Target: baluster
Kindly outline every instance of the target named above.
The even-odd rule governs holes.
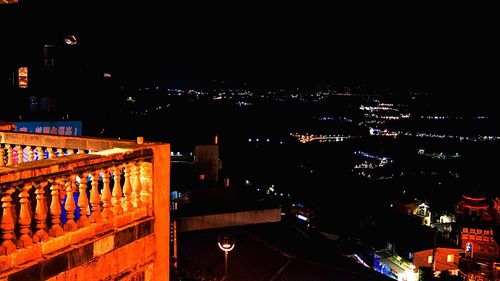
[[[4,159],[5,151],[5,150],[3,146],[2,145],[1,143],[0,145],[0,167],[6,166],[5,165]]]
[[[60,187],[58,183],[54,180],[52,180],[50,189],[51,189],[51,200],[50,209],[51,222],[52,224],[49,230],[49,235],[53,237],[57,237],[63,235],[64,233],[62,228],[60,224],[62,222],[61,221],[60,217],[62,212],[60,200],[59,195],[59,191]]]
[[[13,153],[12,146],[10,144],[6,144],[7,150],[7,164],[6,164],[7,166],[12,165],[13,165]]]
[[[20,207],[19,214],[18,218],[19,230],[20,235],[17,241],[17,248],[26,248],[32,244],[31,231],[30,227],[31,223],[31,217],[29,207],[29,201],[28,197],[29,197],[28,191],[32,188],[32,183],[24,184],[24,185],[19,195],[20,201],[19,199]]]
[[[68,179],[64,179],[60,181],[59,182],[59,199],[61,207],[61,208],[65,208],[64,207],[63,205],[65,204],[64,198],[66,197],[67,192],[67,188],[66,181]]]
[[[10,187],[9,189],[5,189],[1,200],[2,204],[3,212],[2,214],[0,227],[2,232],[2,241],[0,249],[1,251],[0,253],[4,255],[9,254],[15,251],[17,246],[13,243],[14,235],[14,222],[11,211],[11,207],[12,198],[11,196],[15,189]]]
[[[28,161],[30,162],[34,161],[34,150],[32,146],[27,146],[28,150]]]
[[[57,157],[61,157],[64,156],[64,152],[62,148],[58,148],[56,149],[57,153]]]
[[[85,154],[85,150],[81,149],[78,149],[77,152],[77,154]]]
[[[153,204],[153,185],[152,172],[149,181],[148,189],[149,195],[148,211],[148,215],[151,216],[153,215],[153,209],[154,211]]]
[[[135,208],[140,208],[144,204],[142,204],[140,195],[142,188],[140,177],[140,172],[141,162],[143,161],[137,161],[133,167],[134,171],[134,182],[132,188],[133,188],[132,199],[132,204],[133,204]]]
[[[66,149],[66,153],[69,157],[69,155],[73,155],[74,154],[74,150],[72,149],[68,149],[70,148]]]
[[[24,162],[24,150],[22,146],[20,145],[16,145],[17,151],[17,157],[18,155],[17,163],[20,164]]]
[[[39,147],[35,147],[35,152],[37,152],[38,156],[37,154],[37,159],[35,160],[43,160],[44,158],[44,151],[42,147],[38,146]]]
[[[70,176],[66,182],[66,199],[65,203],[66,217],[67,219],[65,224],[64,225],[64,230],[67,231],[73,231],[77,230],[77,225],[75,221],[74,220],[75,216],[74,214],[76,209],[76,205],[74,200],[73,193],[76,187],[74,175]]]
[[[49,147],[46,148],[48,152],[48,159],[52,159],[56,157],[55,153],[53,148]]]
[[[141,201],[146,207],[148,211],[148,215],[152,215],[152,205],[150,205],[150,198],[151,194],[149,192],[150,187],[151,183],[151,167],[149,162],[143,162],[140,168],[141,173],[142,189],[140,194],[141,200]]]
[[[124,167],[124,172],[125,180],[123,188],[123,192],[124,196],[123,201],[122,203],[124,212],[128,212],[133,210],[133,206],[131,202],[131,199],[132,187],[130,179],[131,175],[131,171],[130,166],[133,164],[129,163],[126,163]]]
[[[98,223],[102,221],[102,219],[100,209],[100,198],[98,190],[99,178],[99,173],[95,171],[95,172],[92,173],[92,180],[91,185],[92,187],[90,195],[90,203],[92,207],[92,212],[90,216],[90,222],[94,223]]]
[[[90,225],[89,219],[88,219],[87,215],[88,203],[88,199],[86,194],[87,182],[87,177],[88,173],[83,173],[80,175],[79,184],[79,189],[78,206],[80,209],[80,216],[78,220],[78,227],[81,228]]]
[[[47,226],[46,223],[47,213],[45,196],[44,195],[45,191],[44,190],[44,186],[48,186],[46,182],[42,187],[42,183],[35,183],[36,191],[35,189],[36,199],[36,204],[34,218],[36,222],[36,231],[33,236],[33,240],[35,243],[48,240],[48,235],[46,231]]]
[[[111,206],[110,201],[111,197],[110,184],[110,177],[109,172],[107,169],[103,169],[102,180],[103,178],[103,187],[101,197],[103,203],[102,208],[102,218],[109,221],[113,218],[113,214],[110,209]]]
[[[122,192],[120,180],[121,180],[121,167],[119,166],[114,166],[113,169],[114,183],[113,187],[111,203],[112,203],[112,210],[114,215],[119,215],[123,214],[123,209],[121,204],[122,196]]]

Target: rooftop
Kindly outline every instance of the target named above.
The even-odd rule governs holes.
[[[260,210],[280,207],[277,204],[269,201],[259,200],[254,194],[240,188],[230,187],[232,188],[218,187],[198,187],[189,191],[190,203],[181,207],[175,211],[175,216],[180,217],[186,217],[221,213],[245,211]]]
[[[179,234],[179,252],[182,260],[190,265],[187,270],[199,270],[212,277],[222,278],[224,271],[224,254],[218,247],[216,242],[218,235],[226,232],[235,238],[235,248],[229,253],[228,264],[228,271],[229,279],[242,281],[277,280],[283,281],[296,280],[307,281],[312,280],[316,281],[327,280],[362,280],[366,281],[377,280],[391,280],[346,258],[339,255],[329,241],[320,236],[314,237],[298,229],[282,223],[266,224],[189,232]]]

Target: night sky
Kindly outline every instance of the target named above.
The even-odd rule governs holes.
[[[169,76],[240,81],[262,86],[303,86],[317,83],[366,84],[376,88],[415,89],[433,92],[444,97],[452,97],[473,92],[484,98],[498,89],[494,79],[498,76],[498,46],[494,18],[485,12],[466,7],[384,7],[342,8],[330,6],[284,6],[252,5],[184,6],[137,4],[116,5],[87,2],[79,6],[57,4],[53,1],[30,1],[16,6],[0,7],[0,21],[8,39],[2,47],[9,51],[2,53],[2,60],[7,61],[22,57],[26,53],[41,52],[33,47],[51,40],[59,45],[66,34],[75,34],[78,39],[79,54],[91,65],[107,70],[127,79],[138,79],[153,71],[155,78]]]

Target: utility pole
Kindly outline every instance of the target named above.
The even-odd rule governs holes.
[[[433,273],[433,275],[436,270],[436,262],[435,258],[436,254],[436,243],[437,229],[438,228],[434,227],[434,238],[433,242],[432,257],[433,267],[432,265]]]

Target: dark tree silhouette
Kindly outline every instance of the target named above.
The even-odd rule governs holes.
[[[437,280],[444,281],[463,281],[463,278],[461,276],[457,276],[451,275],[449,271],[447,270],[443,270],[439,275],[439,279]]]
[[[434,276],[433,271],[431,267],[420,267],[419,274],[419,281],[435,281],[436,279]]]

